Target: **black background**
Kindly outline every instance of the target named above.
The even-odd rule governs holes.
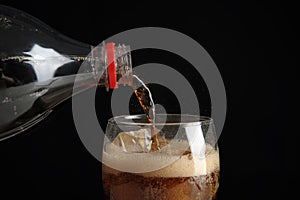
[[[79,1],[67,4],[51,1],[23,1],[18,3],[9,1],[0,1],[3,5],[9,5],[22,10],[36,17],[65,35],[83,42],[95,45],[110,36],[128,29],[147,26],[157,26],[177,30],[193,38],[207,50],[217,65],[224,81],[227,93],[228,107],[226,123],[219,141],[221,161],[221,178],[218,199],[287,199],[295,190],[298,177],[297,166],[291,162],[296,156],[297,145],[289,129],[297,125],[292,123],[291,118],[288,112],[294,108],[290,99],[293,95],[286,88],[291,88],[293,81],[292,69],[296,67],[296,35],[295,28],[299,23],[293,10],[294,6],[286,3],[272,1],[272,3],[262,2],[241,3],[237,1],[214,3],[201,3],[193,5],[187,2],[179,4],[173,3],[163,5],[159,3],[141,1],[136,3],[122,2],[97,2]],[[71,102],[67,102],[56,110],[49,120],[21,136],[0,143],[0,191],[1,199],[11,199],[15,197],[34,199],[100,199],[102,195],[101,176],[101,164],[92,157],[80,142],[74,126],[71,110]],[[151,62],[154,54],[141,54],[145,59],[137,58],[136,63]],[[104,102],[107,97],[102,97]]]

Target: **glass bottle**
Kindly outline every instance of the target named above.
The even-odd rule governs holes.
[[[105,44],[104,42],[96,47],[73,40],[59,33],[37,19],[19,10],[9,7],[0,5],[0,141],[13,136],[22,132],[36,124],[49,115],[54,107],[72,96],[73,86],[74,80],[80,80],[80,88],[76,88],[76,91],[82,91],[94,86],[103,86],[109,89],[117,88],[118,84],[132,85],[132,70],[130,50],[130,46],[120,45],[116,45],[110,42]]]

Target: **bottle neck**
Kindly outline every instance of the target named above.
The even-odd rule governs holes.
[[[92,48],[91,52],[88,56],[88,60],[92,60],[89,64],[92,71],[95,77],[99,79],[99,85],[103,85],[108,89],[113,89],[118,88],[118,84],[127,85],[132,86],[132,69],[131,54],[130,47],[125,45],[117,45],[117,46],[113,43],[103,43],[103,44],[96,47]],[[84,66],[87,63],[83,63]]]

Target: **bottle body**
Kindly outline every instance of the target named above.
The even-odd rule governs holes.
[[[111,80],[114,75],[116,79],[115,82],[119,82],[126,85],[130,85],[132,69],[131,63],[130,50],[128,46],[120,45],[118,46],[101,44],[95,47],[70,39],[55,31],[38,20],[27,14],[17,10],[4,6],[0,6],[0,112],[0,140],[10,137],[23,131],[37,123],[46,117],[52,110],[57,105],[73,95],[73,87],[75,78],[80,81],[80,88],[75,91],[83,91],[91,87],[101,85],[111,89]],[[113,75],[109,74],[108,51],[113,51],[114,71]],[[128,78],[120,78],[128,76]]]

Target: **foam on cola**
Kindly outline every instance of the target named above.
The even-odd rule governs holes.
[[[169,151],[163,148],[160,152],[140,153],[132,153],[117,151],[116,145],[110,143],[103,155],[103,176],[104,188],[107,199],[195,199],[203,199],[208,200],[214,198],[218,187],[219,173],[219,158],[218,149],[206,144],[206,150],[207,154],[204,158],[200,156],[194,155],[188,149],[181,155],[176,155],[176,151]],[[185,148],[188,146],[185,141],[173,141],[172,146],[176,149]]]

